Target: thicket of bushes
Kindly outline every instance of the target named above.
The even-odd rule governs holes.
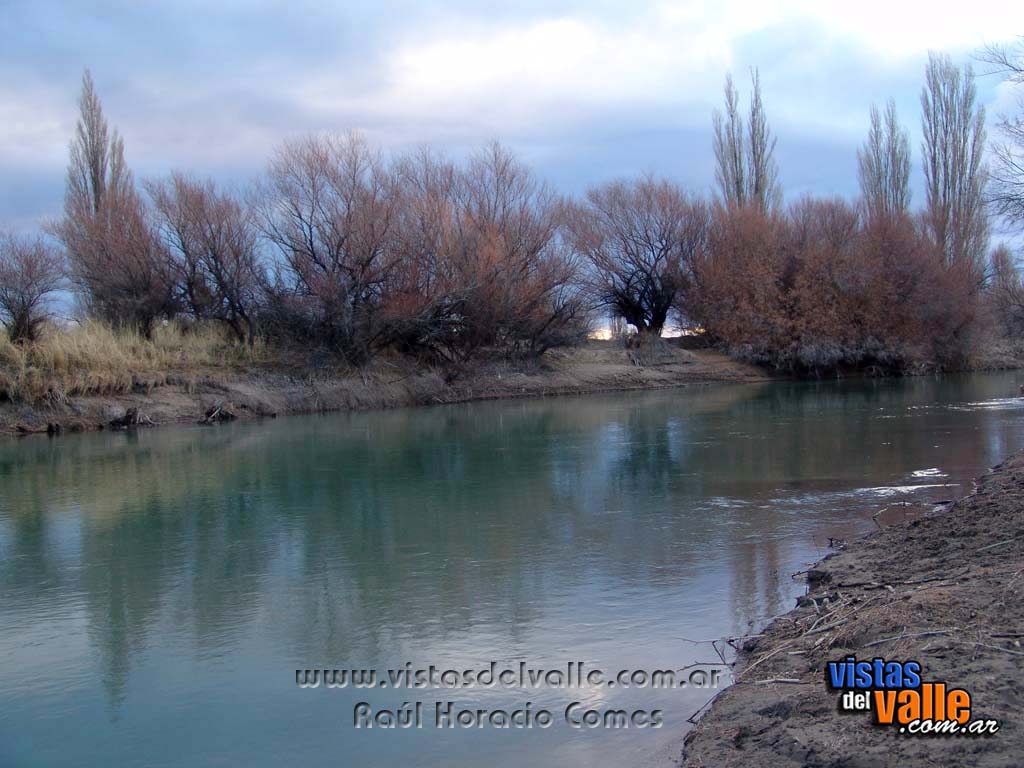
[[[150,345],[164,322],[187,318],[197,327],[219,325],[241,348],[261,340],[291,348],[326,350],[352,365],[364,365],[385,349],[452,366],[484,353],[523,357],[581,341],[602,312],[655,336],[673,322],[700,329],[710,341],[742,356],[781,368],[821,372],[852,366],[900,370],[912,365],[954,365],[963,359],[986,322],[1014,335],[1024,326],[1024,291],[1007,249],[988,255],[988,220],[984,204],[984,112],[976,103],[972,74],[932,56],[922,97],[926,201],[919,211],[910,210],[910,144],[891,104],[884,116],[872,109],[872,129],[859,156],[861,200],[806,198],[783,207],[771,136],[755,72],[749,115],[744,119],[733,82],[727,79],[724,113],[714,115],[714,144],[720,197],[712,203],[669,182],[648,176],[594,187],[581,200],[565,200],[498,144],[459,164],[427,152],[386,158],[355,135],[312,137],[280,146],[258,184],[240,194],[178,172],[138,187],[125,163],[123,141],[109,130],[88,72],[84,80],[78,128],[71,152],[64,215],[47,227],[51,239],[6,237],[0,241],[0,312],[18,352],[4,351],[6,366],[38,338],[57,291],[71,287],[86,316],[132,333]]]
[[[692,307],[693,316],[737,354],[781,368],[823,372],[846,366],[875,366],[892,371],[919,364],[956,365],[965,361],[978,330],[979,306],[984,299],[976,284],[977,275],[960,262],[948,263],[918,225],[907,216],[871,221],[845,201],[804,199],[783,213],[768,213],[753,207],[741,210],[717,211],[711,222],[708,253],[696,269],[699,284]]]

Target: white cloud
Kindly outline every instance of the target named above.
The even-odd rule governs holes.
[[[987,42],[1011,39],[1024,32],[1024,4],[1003,1],[982,0],[969,3],[935,0],[927,2],[898,0],[858,0],[854,2],[819,2],[804,0],[787,4],[795,12],[813,18],[834,35],[852,40],[869,51],[894,61],[915,57],[928,50],[972,49]]]
[[[971,50],[986,42],[1012,37],[1012,30],[1024,30],[1024,4],[980,3],[967,6],[865,0],[853,4],[800,0],[772,3],[755,0],[723,0],[711,6],[693,3],[667,3],[624,14],[598,15],[583,12],[509,22],[478,20],[468,23],[449,18],[433,26],[407,32],[385,59],[374,87],[353,92],[342,75],[316,78],[295,89],[298,101],[320,112],[364,113],[379,119],[449,121],[468,130],[517,129],[563,123],[576,112],[585,119],[588,110],[611,108],[626,112],[633,107],[717,103],[723,72],[759,65],[767,83],[774,68],[805,67],[804,72],[785,69],[776,80],[772,105],[795,118],[822,108],[817,90],[830,89],[828,74],[848,65],[851,51],[871,62],[873,73],[920,59],[928,49]],[[782,60],[751,60],[747,46],[754,37],[783,31],[794,35]],[[845,109],[830,109],[823,123],[839,124],[848,117]],[[850,106],[866,112],[866,103]]]
[[[450,115],[454,119],[505,126],[557,120],[565,109],[614,106],[623,110],[637,104],[656,104],[683,93],[716,89],[720,73],[728,66],[731,54],[715,26],[694,24],[692,19],[660,8],[623,24],[586,17],[565,16],[520,22],[512,25],[465,24],[419,31],[386,57],[382,71],[383,87],[356,97],[344,96],[333,77],[318,80],[298,90],[299,99],[320,110],[359,108],[381,116],[402,117]]]

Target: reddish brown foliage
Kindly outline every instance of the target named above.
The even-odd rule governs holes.
[[[399,199],[394,179],[378,156],[357,136],[308,138],[282,146],[272,162],[260,202],[260,222],[265,237],[280,253],[281,267],[271,304],[277,323],[336,349],[352,362],[363,363],[383,340],[380,312],[389,275],[397,264],[396,225]]]
[[[173,316],[177,308],[174,295],[174,277],[168,256],[148,219],[148,210],[128,180],[121,189],[107,190],[98,213],[74,200],[68,200],[66,217],[54,227],[54,232],[66,248],[72,278],[89,312],[116,325],[130,326],[148,335],[159,318]]]
[[[659,335],[671,315],[703,326],[710,337],[743,356],[784,368],[822,372],[851,365],[897,369],[916,364],[954,362],[966,352],[977,322],[987,221],[979,202],[981,120],[969,75],[933,59],[924,97],[929,207],[916,221],[908,216],[907,141],[891,108],[884,130],[878,112],[860,163],[866,215],[840,199],[805,199],[782,211],[768,130],[756,75],[748,131],[742,127],[735,90],[727,83],[725,118],[717,118],[715,149],[724,202],[714,209],[669,182],[647,177],[595,187],[579,203],[566,202],[497,144],[458,166],[425,152],[397,161],[384,158],[355,136],[309,138],[285,144],[276,154],[252,205],[179,174],[149,187],[154,207],[148,208],[135,189],[116,131],[111,138],[89,74],[84,79],[77,134],[71,150],[64,218],[52,229],[65,245],[71,276],[90,310],[100,317],[148,331],[156,320],[180,311],[229,324],[240,341],[261,332],[330,350],[359,365],[385,347],[451,363],[485,350],[533,354],[578,340],[587,328],[587,307],[602,307],[642,332]],[[1022,291],[1007,258],[1000,256],[987,301],[1009,319]],[[970,138],[970,157],[955,150]]]
[[[716,210],[708,254],[698,267],[700,290],[697,315],[710,334],[740,354],[781,368],[824,371],[847,366],[878,366],[891,370],[926,361],[950,362],[964,353],[975,308],[975,286],[969,274],[959,274],[957,265],[951,265],[909,219],[876,217],[869,225],[843,200],[804,200],[792,206],[785,217],[774,217],[753,207]]]
[[[583,304],[576,284],[576,263],[562,243],[562,204],[552,191],[504,149],[493,144],[470,161],[465,169],[455,172],[452,184],[439,190],[426,183],[412,184],[415,191],[406,203],[415,210],[433,210],[438,217],[428,228],[447,233],[436,248],[420,252],[428,258],[413,269],[414,274],[431,274],[432,289],[420,293],[420,301],[435,310],[441,309],[447,321],[431,331],[427,347],[442,348],[449,355],[466,356],[481,348],[497,347],[516,352],[539,353],[577,339],[584,329]],[[437,174],[421,161],[418,168],[429,179]],[[415,250],[406,254],[405,264],[420,260]]]
[[[228,194],[219,192],[212,182],[199,182],[178,174],[173,174],[167,181],[148,185],[160,223],[160,231],[170,256],[176,284],[182,302],[196,319],[209,318],[225,323],[239,341],[252,341],[263,284],[263,270],[258,253],[258,234],[251,210]]]
[[[175,310],[173,277],[168,258],[148,219],[148,211],[135,189],[132,176],[125,162],[123,142],[115,132],[108,141],[108,128],[88,70],[84,77],[76,137],[71,147],[71,161],[68,167],[64,217],[51,228],[65,247],[72,277],[90,312],[115,324],[132,326],[148,335],[157,318],[172,316]]]
[[[763,358],[769,350],[780,348],[787,343],[786,308],[783,303],[783,282],[787,277],[787,259],[782,247],[782,223],[779,218],[754,206],[728,208],[717,206],[713,215],[708,248],[695,265],[698,289],[692,311],[693,315],[715,339],[754,359]]]
[[[495,144],[460,168],[425,153],[392,165],[371,154],[357,138],[313,140],[287,146],[274,161],[262,204],[264,233],[283,255],[283,268],[275,289],[275,306],[289,308],[295,326],[309,328],[309,337],[337,348],[350,362],[361,363],[380,347],[396,343],[403,350],[454,360],[486,348],[537,353],[580,335],[582,307],[573,283],[575,267],[560,245],[560,201],[523,166]]]

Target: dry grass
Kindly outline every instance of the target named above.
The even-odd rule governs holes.
[[[67,329],[50,327],[37,342],[23,346],[12,344],[4,333],[0,332],[0,399],[37,404],[64,402],[68,396],[113,394],[127,392],[140,383],[150,386],[163,384],[169,375],[258,363],[266,357],[266,349],[261,343],[251,348],[233,343],[221,327],[198,326],[187,329],[173,323],[157,328],[150,340],[132,331],[115,330],[99,322],[87,321]]]

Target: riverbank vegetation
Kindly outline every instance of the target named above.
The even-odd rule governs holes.
[[[806,197],[784,203],[774,139],[756,70],[746,111],[731,77],[726,80],[724,109],[712,117],[718,193],[713,200],[654,175],[613,181],[572,200],[561,195],[498,143],[459,163],[428,150],[387,156],[356,134],[306,137],[281,144],[260,179],[240,191],[182,172],[137,183],[128,167],[123,139],[109,127],[90,74],[84,76],[78,125],[71,147],[63,216],[45,225],[46,237],[5,236],[0,242],[1,393],[9,400],[35,400],[130,387],[131,376],[173,367],[271,364],[282,356],[303,355],[315,367],[325,359],[354,371],[396,357],[456,379],[484,360],[534,361],[551,349],[578,345],[606,318],[636,334],[628,344],[650,347],[670,327],[740,358],[798,374],[823,375],[848,370],[889,373],[976,366],[981,349],[1014,349],[1024,324],[1024,290],[1010,248],[990,245],[991,215],[1021,224],[1020,119],[1006,119],[987,166],[984,110],[978,103],[972,70],[933,54],[921,93],[925,200],[912,206],[910,140],[893,106],[871,110],[871,130],[857,158],[860,198]],[[999,50],[986,57],[1020,80],[1019,51]],[[58,322],[56,309],[65,295],[74,296],[75,320]]]
[[[238,345],[221,329],[214,326],[184,327],[177,322],[155,327],[148,338],[129,328],[114,329],[102,321],[86,320],[67,329],[44,327],[31,343],[14,343],[0,332],[0,395],[11,401],[56,405],[63,404],[68,397],[88,395],[114,395],[130,392],[137,388],[164,385],[170,377],[200,370],[239,368],[267,363],[267,352],[261,341],[249,346]]]

